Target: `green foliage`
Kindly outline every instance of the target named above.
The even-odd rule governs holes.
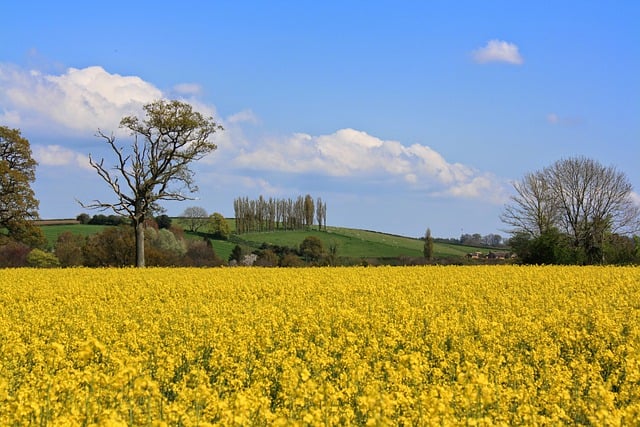
[[[76,218],[79,223],[84,225],[89,224],[90,220],[91,220],[91,216],[85,213],[80,213]]]
[[[222,214],[216,212],[212,214],[209,218],[209,231],[215,239],[227,240],[231,233],[228,221],[224,217]]]
[[[26,259],[29,266],[39,268],[52,268],[60,266],[60,262],[57,257],[53,254],[36,248],[36,249],[31,250]]]
[[[110,136],[99,130],[98,134],[114,152],[115,166],[111,167],[104,165],[104,160],[96,161],[89,156],[89,163],[115,194],[118,202],[108,203],[98,200],[84,207],[94,209],[109,209],[117,214],[127,216],[135,229],[135,267],[145,267],[144,223],[145,219],[160,209],[159,202],[165,200],[187,200],[191,198],[188,194],[197,191],[191,164],[218,148],[209,139],[215,132],[223,130],[211,117],[206,117],[194,110],[190,104],[175,100],[158,100],[144,106],[145,117],[128,116],[121,120],[120,127],[128,130],[133,137],[132,145],[126,149],[115,141],[115,136]]]
[[[431,235],[431,231],[428,227],[425,234],[425,238],[423,252],[424,257],[428,260],[431,260],[433,257],[433,239]]]
[[[43,248],[46,246],[47,240],[40,227],[34,225],[32,221],[23,221],[19,220],[13,221],[12,219],[6,226],[8,230],[8,236],[15,241],[21,242],[32,248]]]
[[[95,267],[111,266],[118,267],[133,266],[135,262],[135,244],[133,228],[129,226],[120,226],[116,227],[107,227],[103,232],[89,236],[86,243],[83,247],[83,254],[86,266]]]
[[[82,266],[84,263],[83,247],[86,241],[86,237],[79,234],[74,234],[70,231],[66,231],[58,236],[55,245],[55,254],[59,261],[61,266],[65,267]]]
[[[155,218],[158,226],[161,229],[170,229],[172,225],[172,219],[168,216],[166,214],[162,214]]]
[[[303,258],[309,262],[316,262],[320,260],[324,255],[324,246],[322,240],[315,236],[309,236],[304,239],[300,245],[300,253]]]
[[[235,261],[239,263],[241,262],[243,257],[246,253],[246,251],[239,245],[235,245],[228,259],[230,261]]]
[[[0,228],[6,228],[10,237],[14,240],[22,242],[32,247],[41,247],[45,241],[29,221],[38,218],[38,202],[30,185],[35,181],[35,170],[37,163],[32,157],[29,141],[23,137],[18,129],[11,129],[5,126],[0,126]]]

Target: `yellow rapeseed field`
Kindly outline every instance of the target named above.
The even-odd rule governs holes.
[[[106,425],[194,426],[217,425],[551,425],[563,424],[634,425],[640,424],[640,267],[410,267],[267,269],[254,268],[184,269],[22,269],[0,270],[0,425]]]

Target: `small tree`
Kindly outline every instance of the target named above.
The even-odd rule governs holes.
[[[309,261],[316,262],[321,259],[324,254],[324,248],[322,240],[315,236],[307,236],[300,245],[300,253],[305,260]]]
[[[164,214],[160,215],[155,219],[160,229],[171,229],[172,224],[172,220],[168,215]]]
[[[209,219],[209,231],[215,238],[224,240],[228,239],[231,233],[229,225],[227,221],[222,214],[216,212],[211,215]]]
[[[80,213],[76,218],[77,221],[81,224],[89,224],[90,220],[91,222],[91,218],[88,214],[84,213]]]
[[[158,209],[158,202],[164,200],[177,200],[182,201],[192,199],[188,194],[198,190],[194,182],[194,175],[190,167],[192,162],[200,159],[217,148],[209,139],[215,132],[222,130],[221,126],[192,109],[191,105],[178,101],[159,100],[144,106],[145,118],[141,119],[135,116],[128,116],[121,120],[120,127],[129,130],[134,139],[129,151],[116,145],[114,135],[107,135],[99,130],[97,135],[103,139],[116,155],[115,173],[104,164],[104,159],[97,162],[90,155],[90,164],[116,195],[117,200],[113,202],[95,201],[85,207],[96,209],[111,209],[117,214],[129,217],[135,230],[135,258],[137,267],[145,267],[144,248],[144,219]]]
[[[50,252],[46,252],[40,249],[36,248],[31,251],[27,256],[27,262],[30,266],[40,268],[51,268],[60,266],[60,262],[56,256]]]
[[[87,239],[84,236],[76,234],[67,231],[60,234],[57,239],[55,245],[55,255],[59,260],[62,267],[80,266],[84,264],[83,247]]]
[[[424,257],[428,260],[432,260],[433,256],[433,252],[434,246],[430,228],[427,228],[425,235],[425,239],[423,251]]]
[[[206,210],[201,207],[193,206],[185,209],[181,216],[186,223],[187,227],[190,232],[197,232],[203,227],[207,225],[208,221],[208,214]]]

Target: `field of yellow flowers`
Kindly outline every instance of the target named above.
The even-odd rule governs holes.
[[[154,425],[467,425],[560,424],[631,425],[640,421],[640,267],[549,267],[477,266],[473,267],[413,267],[269,269],[114,269],[0,270],[0,425]]]

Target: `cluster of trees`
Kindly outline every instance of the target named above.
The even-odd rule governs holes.
[[[83,266],[92,267],[121,267],[135,265],[135,235],[133,227],[126,225],[106,227],[104,231],[87,236],[66,232],[62,233],[55,242],[53,252],[31,247],[19,242],[0,246],[0,267],[19,267],[23,266],[44,267],[60,266],[65,267]],[[197,267],[222,265],[224,261],[218,257],[208,239],[197,240],[185,239],[181,227],[160,228],[155,220],[147,219],[145,223],[144,240],[147,266],[193,266]]]
[[[485,247],[494,248],[506,246],[506,240],[500,235],[491,233],[486,235],[482,235],[478,233],[468,234],[470,233],[462,233],[460,238],[434,238],[434,241],[441,243],[458,244],[470,246]]]
[[[511,227],[510,245],[523,263],[595,264],[640,262],[640,239],[633,234],[640,232],[640,208],[632,198],[632,187],[625,174],[610,166],[605,166],[594,160],[582,156],[560,160],[541,170],[526,174],[522,179],[514,184],[515,194],[501,216],[502,221]]]
[[[226,240],[230,237],[231,231],[229,224],[222,214],[216,212],[210,215],[207,212],[203,207],[192,206],[185,209],[180,218],[182,222],[187,228],[187,230],[193,233],[197,233],[204,232],[210,235],[215,239]]]
[[[273,231],[278,229],[293,230],[310,229],[317,220],[318,230],[326,229],[326,204],[319,196],[315,203],[311,195],[307,194],[306,196],[299,196],[295,199],[276,199],[272,198],[266,199],[262,196],[254,200],[245,197],[234,199],[234,209],[236,225],[236,232],[240,234],[250,232]]]
[[[229,265],[237,265],[271,267],[291,267],[327,265],[337,265],[339,261],[337,253],[338,250],[336,242],[332,243],[326,249],[322,240],[315,236],[308,236],[301,243],[298,248],[263,243],[259,249],[250,251],[238,245],[235,246],[229,258]]]

